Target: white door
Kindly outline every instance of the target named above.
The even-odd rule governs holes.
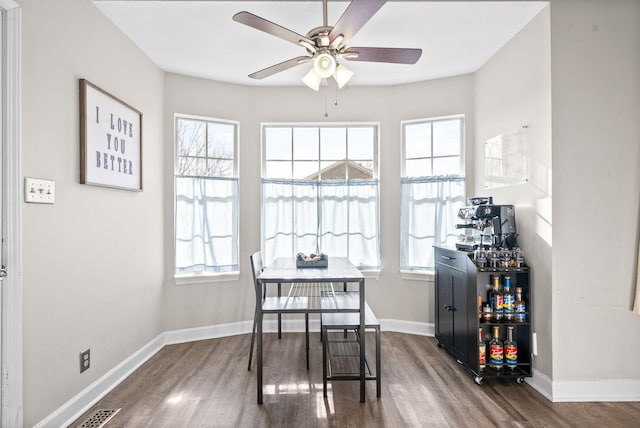
[[[23,415],[23,370],[22,278],[21,205],[22,201],[21,182],[21,85],[21,8],[15,0],[0,0],[0,182],[0,233],[1,237],[0,254],[0,329],[0,427],[22,427]]]
[[[6,276],[5,251],[5,229],[6,231],[5,222],[4,201],[5,189],[5,174],[7,170],[5,163],[5,151],[6,141],[4,128],[5,115],[3,109],[6,103],[5,97],[4,84],[0,85],[0,135],[2,140],[0,146],[0,235],[1,239],[0,248],[0,287],[4,288]],[[5,342],[3,339],[3,331],[2,324],[4,316],[4,292],[0,292],[0,372],[4,377],[5,369]],[[3,47],[0,51],[0,81],[4,83],[5,69],[5,50]],[[0,19],[0,46],[4,46],[5,18],[6,13],[2,10],[2,19]],[[5,388],[3,386],[0,390],[0,403],[4,404],[3,393]],[[0,406],[0,421],[2,421],[2,412],[4,405]]]

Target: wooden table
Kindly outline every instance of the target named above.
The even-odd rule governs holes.
[[[359,312],[360,324],[360,331],[364,333],[365,329],[365,280],[363,275],[347,258],[331,257],[326,268],[297,268],[295,258],[278,258],[258,276],[257,301],[263,304],[258,305],[257,318],[257,400],[258,404],[263,404],[263,314],[302,313],[345,312]],[[276,284],[280,287],[282,283],[358,283],[359,289],[359,301],[351,304],[344,304],[329,293],[319,298],[300,296],[283,296],[262,298],[262,285]],[[360,334],[360,402],[365,402],[365,334]]]

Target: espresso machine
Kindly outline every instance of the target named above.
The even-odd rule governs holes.
[[[458,217],[463,221],[456,225],[457,229],[471,230],[471,234],[462,234],[456,244],[456,249],[464,251],[473,251],[479,248],[495,248],[512,249],[518,247],[515,219],[515,211],[513,205],[494,205],[491,197],[467,198],[468,206],[459,209]]]

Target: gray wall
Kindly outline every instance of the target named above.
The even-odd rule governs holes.
[[[562,0],[551,2],[551,43],[553,167],[553,249],[552,254],[553,380],[561,385],[566,381],[587,380],[634,379],[637,397],[640,383],[640,367],[633,356],[640,354],[640,317],[631,313],[639,221],[640,191],[640,14],[640,2],[633,0],[619,0],[604,2]]]
[[[537,332],[538,342],[538,356],[534,358],[535,371],[550,377],[552,372],[551,333],[552,320],[550,303],[552,295],[551,268],[552,249],[551,243],[551,108],[550,28],[549,7],[546,7],[519,33],[478,71],[474,75],[475,106],[476,160],[473,170],[476,178],[475,195],[493,195],[495,203],[515,205],[520,244],[524,251],[527,262],[532,268],[530,281],[532,289],[533,331]],[[500,134],[507,134],[513,131],[526,132],[528,182],[496,189],[484,189],[484,153],[486,140]]]
[[[23,205],[24,300],[24,425],[31,426],[52,412],[157,335],[161,328],[161,311],[164,258],[163,200],[164,196],[164,138],[162,125],[163,74],[87,0],[62,0],[58,1],[23,1],[23,175],[56,180],[56,205]],[[144,192],[132,192],[79,184],[79,78],[85,78],[143,112],[143,156]],[[79,352],[91,348],[91,369],[79,375]]]
[[[226,323],[252,319],[254,300],[248,255],[260,247],[260,122],[326,122],[375,121],[380,124],[380,184],[381,248],[384,267],[378,280],[368,280],[367,299],[380,318],[433,323],[433,286],[431,281],[401,280],[399,271],[400,179],[401,152],[400,120],[457,114],[465,114],[467,122],[467,140],[473,142],[473,80],[471,75],[407,85],[379,88],[350,88],[340,91],[338,108],[333,106],[333,98],[329,98],[328,117],[324,118],[326,96],[303,87],[282,87],[278,88],[246,87],[171,74],[167,74],[165,81],[165,101],[166,169],[171,172],[173,165],[173,115],[177,113],[240,121],[240,249],[241,275],[239,281],[191,285],[176,285],[169,279],[166,284],[165,329],[169,330]],[[165,195],[167,213],[172,212],[172,186],[169,176]],[[172,236],[173,218],[168,215],[165,220],[165,235]],[[171,243],[167,241],[166,256],[171,261],[172,250]],[[165,274],[171,279],[169,262]]]
[[[163,74],[87,0],[61,0],[54,2],[23,0],[23,150],[25,175],[56,180],[56,205],[24,205],[24,425],[37,423],[163,331],[252,319],[252,304],[247,261],[249,253],[260,245],[258,215],[260,156],[258,149],[260,121],[323,121],[324,98],[304,88],[250,88]],[[550,193],[543,181],[530,184],[517,199],[520,220],[537,218],[539,206],[526,207],[553,194],[553,244],[550,263],[547,242],[536,237],[536,224],[520,221],[519,226],[529,242],[525,248],[534,268],[536,295],[536,328],[541,339],[536,367],[558,383],[586,380],[640,380],[640,369],[631,356],[640,353],[640,317],[630,314],[639,204],[640,118],[640,5],[637,1],[583,2],[572,0],[553,0],[550,7],[552,154],[553,185]],[[534,140],[545,146],[546,92],[543,82],[529,81],[544,91],[537,96],[509,79],[504,83],[543,110],[528,113],[526,105],[501,110],[501,104],[491,102],[492,72],[505,74],[510,68],[531,78],[545,76],[544,61],[533,65],[534,57],[518,59],[536,70],[509,65],[509,45],[476,75],[388,88],[351,88],[340,92],[340,107],[329,107],[329,121],[378,120],[381,126],[381,238],[385,267],[379,281],[370,281],[368,299],[382,318],[432,323],[432,284],[399,279],[399,222],[400,120],[457,113],[467,113],[467,166],[478,168],[481,161],[472,154],[500,126],[514,126],[527,116]],[[172,114],[178,112],[241,121],[241,276],[237,282],[176,286],[172,278]],[[84,77],[144,112],[144,192],[139,193],[79,185],[78,79]],[[78,372],[78,352],[92,348],[92,368],[80,376]],[[520,34],[514,43],[527,43],[529,32],[541,31],[536,25]],[[549,153],[535,151],[543,168],[548,166]],[[483,190],[477,173],[470,182],[470,189]],[[501,100],[521,99],[502,93]],[[500,193],[500,202],[512,196]]]

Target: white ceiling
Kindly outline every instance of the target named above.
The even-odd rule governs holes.
[[[217,1],[154,1],[94,0],[94,4],[156,64],[165,71],[238,84],[275,86],[302,85],[301,79],[311,64],[301,65],[262,80],[250,79],[247,74],[307,53],[304,48],[233,21],[234,13],[245,10],[304,35],[311,29],[322,25],[322,1]],[[420,81],[474,72],[497,52],[548,3],[540,1],[494,2],[420,1],[403,0],[387,2],[351,40],[348,46],[422,48],[422,58],[414,65],[387,64],[368,62],[344,61],[355,73],[349,86],[389,85]],[[347,1],[328,1],[328,24],[334,25],[348,5]]]

